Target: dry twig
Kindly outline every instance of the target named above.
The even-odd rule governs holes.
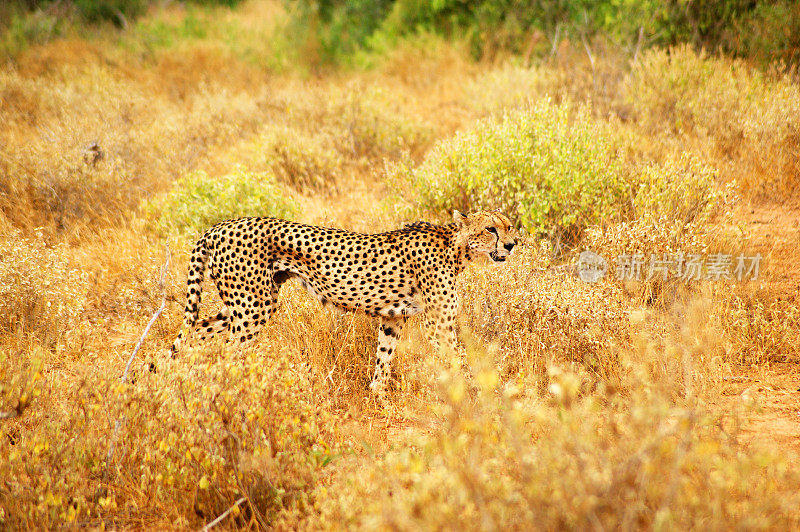
[[[20,416],[24,410],[26,406],[19,405],[16,409],[8,411],[0,411],[0,420],[11,419]]]
[[[597,84],[596,75],[595,60],[588,43],[586,38],[584,34],[581,34],[581,40],[588,57],[590,63],[592,74],[592,78],[594,93],[597,94]]]
[[[246,501],[246,497],[241,497],[227,510],[215,519],[204,526],[201,530],[201,532],[206,532],[218,524],[233,511],[233,509],[237,507],[242,503]]]
[[[549,59],[552,59],[555,55],[558,50],[559,36],[561,28],[560,24],[556,23],[555,32],[552,40],[552,44],[548,60]]]
[[[124,371],[121,377],[122,382],[127,382],[128,375],[132,364],[136,356],[142,345],[144,340],[153,324],[165,308],[166,302],[165,277],[168,270],[170,259],[170,251],[168,242],[167,241],[165,265],[162,268],[159,280],[159,287],[162,293],[162,297],[161,304],[152,316],[139,339],[127,363]],[[107,483],[108,471],[115,447],[118,436],[124,417],[116,419],[114,431],[107,455],[103,476],[103,484]]]
[[[638,36],[636,45],[635,50],[633,55],[632,64],[636,64],[637,62],[640,51],[643,41],[643,28],[644,27],[640,26],[638,32]]]
[[[265,519],[250,497],[248,492],[242,483],[240,472],[238,466],[238,457],[240,450],[240,439],[234,434],[226,429],[227,435],[227,449],[230,455],[230,459],[237,487],[247,501],[249,506],[262,530],[268,530],[269,528]]]

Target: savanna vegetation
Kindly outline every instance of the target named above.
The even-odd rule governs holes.
[[[197,529],[211,523],[223,529],[792,529],[800,526],[800,332],[798,247],[800,242],[800,89],[796,72],[800,15],[794,2],[611,2],[278,2],[270,0],[166,2],[15,1],[0,6],[0,493],[0,529],[45,529],[67,527]],[[208,344],[171,361],[165,353],[181,326],[188,254],[194,238],[216,220],[243,215],[272,215],[362,231],[382,231],[415,219],[448,221],[452,210],[498,209],[514,218],[524,242],[505,265],[474,265],[460,278],[460,330],[469,377],[460,358],[434,348],[416,317],[402,333],[388,404],[376,404],[368,390],[377,339],[372,318],[324,309],[291,280],[282,290],[280,307],[254,346],[244,352]],[[604,256],[610,269],[597,284],[580,280],[577,258],[586,249]],[[692,254],[707,260],[698,280],[685,274]],[[648,273],[652,258],[672,261],[673,271]],[[209,314],[221,305],[209,283],[203,305]],[[621,260],[641,255],[641,279]],[[728,277],[708,267],[728,256]],[[750,257],[761,256],[757,278]]]

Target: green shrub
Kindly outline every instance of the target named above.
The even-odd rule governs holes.
[[[699,48],[703,47],[711,49],[722,48],[731,52],[734,29],[737,22],[751,13],[760,2],[751,0],[689,1],[673,1],[666,2],[654,2],[651,7],[653,18],[651,29],[656,32],[658,44],[674,45],[680,43],[687,43]]]
[[[249,172],[239,169],[233,173],[219,177],[213,177],[202,171],[193,172],[179,180],[172,189],[161,197],[146,203],[143,210],[155,217],[155,227],[163,234],[171,234],[183,237],[194,237],[198,231],[202,231],[211,225],[222,220],[244,216],[264,216],[289,217],[293,215],[296,209],[292,200],[283,196],[280,190],[276,187],[270,174]]]
[[[150,7],[161,3],[154,0],[70,0],[67,4],[67,8],[74,7],[74,12],[83,20],[91,23],[110,22],[120,27],[124,26],[145,14]],[[190,0],[191,3],[201,6],[218,6],[235,7],[242,0]],[[60,2],[54,1],[35,2],[45,12],[54,11]]]
[[[58,17],[42,11],[37,11],[32,13],[12,16],[7,29],[0,27],[0,52],[4,52],[13,57],[33,45],[44,43],[61,35],[64,31],[65,23]]]
[[[780,61],[790,65],[800,64],[800,3],[790,0],[759,3],[757,7],[750,13],[737,22],[736,30],[733,34],[729,48],[737,55],[755,59],[762,64],[767,64]]]
[[[295,9],[290,31],[313,43],[322,61],[328,63],[346,63],[354,52],[363,46],[379,26],[391,7],[393,0],[360,0],[343,2],[338,0],[304,0],[293,3]]]
[[[569,1],[515,0],[444,0],[433,2],[417,0],[382,0],[375,2],[332,0],[302,0],[293,4],[297,6],[294,28],[315,43],[323,61],[348,62],[355,50],[372,48],[374,42],[384,42],[422,32],[433,33],[452,39],[466,39],[475,58],[495,55],[498,51],[548,53],[551,45],[546,39],[535,39],[534,35],[561,36],[576,40],[583,36],[601,34],[627,46],[636,43],[640,30],[649,44],[660,45],[688,44],[696,48],[719,50],[739,56],[751,56],[764,61],[779,59],[795,64],[800,57],[797,52],[798,32],[792,30],[800,27],[800,7],[789,0],[725,0],[716,2],[676,0],[667,2],[631,0],[573,0]]]
[[[716,183],[717,170],[687,153],[668,158],[662,162],[640,161],[641,156],[623,157],[623,147],[640,139],[626,140],[611,131],[612,125],[592,118],[587,108],[572,109],[568,104],[554,105],[547,99],[526,108],[520,108],[507,112],[502,119],[482,121],[473,129],[438,143],[420,167],[398,171],[399,176],[410,179],[412,200],[420,211],[439,213],[460,210],[498,209],[508,213],[529,232],[562,236],[573,242],[588,225],[602,225],[639,218],[647,220],[669,220],[671,225],[684,228],[689,224],[705,222],[724,198]]]
[[[195,10],[189,10],[189,12],[177,22],[164,20],[160,18],[150,18],[136,23],[136,32],[147,45],[154,48],[169,48],[187,40],[203,39],[207,34],[207,24],[196,15]]]
[[[231,8],[237,6],[243,0],[191,0],[192,3],[200,5],[219,6],[223,6]]]
[[[91,22],[110,21],[119,26],[121,26],[128,21],[136,18],[145,12],[151,2],[150,0],[72,0],[75,6],[82,17]]]
[[[528,232],[547,233],[554,229],[563,234],[575,236],[587,225],[611,221],[627,215],[630,188],[623,177],[622,161],[616,156],[612,137],[599,123],[592,120],[586,108],[572,109],[567,105],[553,105],[548,98],[525,110],[511,112],[498,121],[492,120],[482,122],[475,128],[438,144],[420,167],[409,173],[422,210],[434,211],[500,209],[515,218]]]

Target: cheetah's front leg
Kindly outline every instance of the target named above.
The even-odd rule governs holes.
[[[375,372],[369,387],[372,392],[382,401],[386,399],[386,390],[391,371],[391,363],[404,322],[403,318],[382,318],[378,334],[378,347],[376,355],[376,361]]]
[[[431,339],[435,341],[439,348],[448,350],[453,354],[457,354],[459,345],[456,334],[456,320],[459,303],[454,287],[454,280],[449,288],[446,282],[438,285],[434,285],[430,291],[423,296],[425,307],[424,321],[429,334],[433,333]]]
[[[459,354],[459,345],[455,330],[456,320],[456,316],[454,312],[445,312],[432,309],[426,315],[425,321],[427,329],[432,332],[432,337],[439,349],[443,349],[452,354]]]
[[[456,334],[456,328],[458,300],[454,293],[440,301],[445,303],[439,306],[431,305],[426,311],[425,321],[428,330],[434,329],[433,339],[441,353],[451,357],[458,357],[464,377],[469,384],[473,381],[472,371],[466,356],[466,352],[460,343]]]

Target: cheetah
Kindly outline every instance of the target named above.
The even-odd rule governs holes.
[[[415,222],[387,233],[365,234],[332,228],[320,227],[268,217],[241,218],[220,222],[203,234],[192,250],[189,264],[184,324],[171,349],[173,357],[180,350],[184,333],[194,333],[201,341],[221,334],[237,344],[249,342],[264,326],[276,308],[280,286],[289,279],[297,278],[306,290],[321,302],[348,311],[361,311],[380,318],[375,368],[369,389],[381,399],[385,399],[391,363],[404,322],[409,317],[426,310],[426,320],[435,323],[437,339],[453,350],[457,346],[454,326],[458,304],[455,281],[470,261],[481,258],[503,263],[518,242],[509,218],[498,212],[478,212],[466,215],[454,210],[452,223],[438,225],[426,222]],[[224,303],[224,309],[214,317],[197,322],[202,282],[207,269]]]

